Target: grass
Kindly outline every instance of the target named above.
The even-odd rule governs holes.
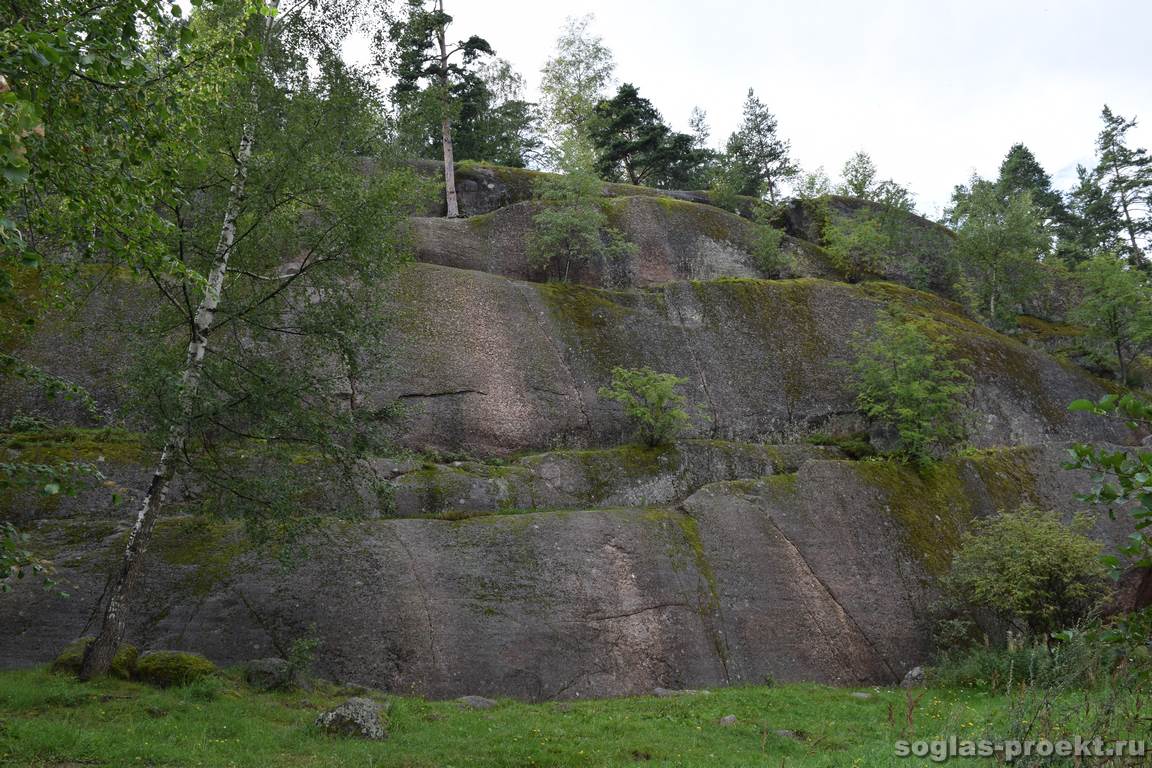
[[[233,677],[162,691],[136,683],[108,680],[87,684],[42,670],[0,672],[0,766],[211,766],[215,767],[316,766],[414,767],[491,766],[765,766],[790,768],[911,766],[930,763],[893,755],[893,741],[905,737],[906,691],[870,688],[871,699],[855,698],[851,690],[806,684],[733,688],[670,698],[639,698],[533,704],[504,701],[489,711],[464,709],[455,702],[432,702],[410,697],[393,697],[387,724],[390,740],[378,744],[329,738],[312,729],[318,711],[341,702],[350,694],[334,687],[291,693],[255,693]],[[1008,704],[1004,697],[973,690],[927,690],[912,716],[914,738],[987,736],[998,728]],[[735,715],[738,723],[727,728],[718,723],[725,715]]]

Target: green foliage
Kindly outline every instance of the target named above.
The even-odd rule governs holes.
[[[798,177],[798,181],[794,183],[792,192],[795,197],[802,200],[809,200],[816,199],[830,195],[833,191],[832,184],[822,165],[810,172],[801,172]]]
[[[443,157],[442,121],[447,114],[451,128],[454,157],[459,160],[490,161],[504,166],[523,167],[539,153],[541,142],[538,133],[538,116],[534,105],[525,100],[523,79],[506,60],[494,58],[494,52],[485,40],[475,36],[451,45],[447,69],[441,66],[438,37],[453,18],[422,0],[409,0],[402,18],[389,26],[388,40],[376,40],[379,50],[387,52],[388,67],[397,80],[391,91],[399,139],[406,151],[414,155],[438,159]]]
[[[1121,385],[1127,385],[1132,365],[1144,354],[1152,349],[1152,285],[1146,273],[1129,268],[1114,254],[1102,254],[1081,262],[1076,271],[1077,281],[1082,290],[1082,299],[1070,316],[1070,320],[1084,328],[1088,340],[1093,343],[1100,358],[1112,357]]]
[[[949,689],[970,688],[994,691],[1018,690],[1026,686],[1042,689],[1054,687],[1078,690],[1092,690],[1109,678],[1111,660],[1080,633],[1067,641],[1050,646],[1040,642],[1014,643],[1007,647],[977,645],[945,653],[928,671],[928,680],[931,685]]]
[[[93,641],[93,637],[84,637],[74,641],[65,647],[52,663],[51,668],[52,672],[68,674],[74,676],[79,675],[85,650],[89,644]],[[125,680],[131,679],[135,676],[139,654],[138,648],[130,643],[124,643],[116,650],[109,672],[113,677]]]
[[[799,168],[790,157],[790,143],[778,135],[778,120],[756,96],[753,90],[749,89],[743,108],[742,122],[726,143],[722,174],[726,177],[725,183],[739,194],[765,198],[775,204],[781,191],[782,184],[798,174]]]
[[[1099,606],[1108,594],[1106,571],[1100,560],[1101,545],[1083,534],[1091,528],[1091,520],[1080,516],[1069,526],[1063,524],[1057,514],[1025,506],[1014,512],[1006,512],[976,523],[973,530],[965,534],[953,561],[951,571],[943,581],[946,591],[958,604],[971,609],[986,609],[1032,636],[1045,637],[1058,630],[1074,626]]]
[[[591,151],[578,139],[569,139],[565,141],[560,163],[563,174],[544,176],[534,184],[534,198],[540,205],[533,217],[533,231],[528,246],[529,258],[536,267],[543,270],[556,269],[556,277],[566,282],[573,268],[594,261],[609,265],[625,259],[635,252],[636,246],[628,242],[622,233],[610,226],[604,207],[601,182],[592,169]]]
[[[554,55],[549,58],[542,69],[540,89],[543,108],[551,135],[554,150],[562,152],[565,141],[586,139],[585,127],[614,77],[615,65],[613,54],[600,37],[590,32],[589,27],[595,17],[587,15],[579,18],[570,17],[557,40]]]
[[[592,119],[587,122],[587,135],[597,153],[596,169],[603,178],[613,181],[626,181],[632,184],[669,188],[685,188],[696,186],[697,171],[708,159],[710,153],[696,147],[692,136],[672,131],[649,100],[639,96],[636,86],[624,83],[612,99],[603,100],[595,107]]]
[[[1115,113],[1105,104],[1102,113],[1103,127],[1097,139],[1098,164],[1095,173],[1097,182],[1110,200],[1116,216],[1116,229],[1124,234],[1124,249],[1131,265],[1144,268],[1152,267],[1148,257],[1149,239],[1152,234],[1152,163],[1152,157],[1145,148],[1128,147],[1127,132],[1136,126],[1135,118],[1129,119]]]
[[[618,367],[613,369],[611,386],[600,389],[598,393],[601,398],[615,401],[622,405],[626,414],[635,426],[637,439],[646,446],[657,447],[671,444],[680,433],[690,422],[689,414],[684,410],[686,398],[675,390],[688,381],[672,374],[656,372],[648,368],[632,369]]]
[[[1112,571],[1114,577],[1118,578],[1129,568],[1152,568],[1152,451],[1113,449],[1082,444],[1074,447],[1069,468],[1090,470],[1096,473],[1097,479],[1093,492],[1083,498],[1101,507],[1115,520],[1118,511],[1129,516],[1133,524],[1133,532],[1121,547],[1119,556],[1106,556],[1103,561]],[[1122,396],[1108,395],[1095,402],[1080,400],[1069,405],[1070,411],[1122,418],[1133,428],[1152,428],[1152,405],[1141,398],[1128,394]],[[1145,619],[1152,618],[1152,612],[1145,610]]]
[[[216,666],[210,661],[199,654],[177,651],[149,651],[140,656],[137,662],[136,676],[139,680],[161,688],[185,686],[216,673]]]
[[[132,0],[103,6],[100,13],[78,12],[71,2],[51,1],[14,7],[0,30],[0,247],[0,301],[8,297],[13,266],[40,265],[56,249],[95,247],[136,261],[164,259],[146,238],[171,228],[153,204],[157,184],[168,187],[164,167],[171,158],[167,140],[187,119],[162,98],[173,80],[179,78],[196,31],[181,23],[167,2]],[[169,48],[164,59],[157,58],[144,44],[151,37]]]
[[[315,658],[315,654],[322,644],[322,640],[317,636],[315,623],[313,624],[306,635],[293,640],[289,647],[286,657],[291,673],[292,680],[297,680],[310,671]]]
[[[1021,142],[1012,146],[1002,162],[996,184],[999,193],[1005,200],[1024,192],[1030,193],[1033,203],[1048,222],[1060,223],[1067,218],[1067,213],[1060,193],[1052,188],[1051,179],[1032,152]]]
[[[1118,250],[1122,245],[1119,239],[1120,217],[1110,196],[1105,192],[1095,174],[1082,165],[1077,165],[1077,184],[1068,194],[1066,218],[1059,226],[1058,254],[1067,263],[1074,264],[1100,254]]]
[[[844,165],[841,172],[843,182],[837,189],[838,194],[869,200],[873,199],[877,183],[877,169],[871,158],[866,152],[858,151]]]
[[[851,282],[866,276],[883,274],[891,259],[891,231],[881,214],[870,209],[864,208],[848,216],[830,216],[828,223],[823,230],[823,243],[833,266]]]
[[[971,389],[971,380],[963,370],[970,362],[953,358],[953,346],[936,325],[920,319],[905,320],[892,316],[882,316],[876,324],[871,337],[858,334],[853,342],[855,357],[851,371],[857,406],[868,419],[895,432],[898,452],[911,460],[923,461],[940,456],[966,436],[965,401]]]
[[[963,274],[976,311],[996,327],[1011,327],[1025,300],[1037,290],[1043,280],[1040,262],[1050,249],[1051,239],[1043,224],[1043,217],[1033,204],[1030,191],[1023,191],[1003,198],[997,185],[974,176],[968,187],[957,187],[949,215],[956,232],[955,258]]]
[[[21,580],[29,576],[37,576],[42,578],[46,588],[51,588],[55,583],[52,578],[55,569],[50,561],[38,556],[27,547],[30,538],[28,534],[20,531],[7,521],[0,525],[0,593],[11,592],[13,580]]]

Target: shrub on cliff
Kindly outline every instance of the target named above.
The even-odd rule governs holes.
[[[971,388],[971,379],[961,369],[968,361],[953,359],[953,346],[932,324],[922,320],[903,320],[889,315],[879,319],[871,336],[858,335],[853,344],[856,357],[851,366],[851,381],[857,393],[857,407],[873,423],[892,430],[896,436],[896,451],[912,460],[923,461],[938,457],[966,436],[964,401]]]
[[[1092,525],[1088,517],[1079,517],[1070,525],[1065,525],[1057,514],[1024,505],[1018,511],[1005,513],[977,522],[972,530],[964,535],[944,584],[947,593],[961,606],[990,611],[1022,632],[1034,637],[1047,637],[1052,633],[1075,625],[1099,605],[1108,593],[1107,571],[1100,558],[1102,545],[1084,535]]]
[[[635,251],[636,246],[626,240],[623,234],[609,225],[602,195],[602,183],[592,169],[592,156],[590,150],[576,138],[565,143],[560,164],[561,175],[541,178],[534,186],[534,198],[540,204],[538,212],[533,216],[533,232],[528,244],[529,258],[534,266],[546,270],[554,265],[561,280],[567,281],[572,268],[595,259],[607,262],[623,259]]]
[[[632,369],[617,367],[612,371],[612,385],[599,389],[599,397],[619,402],[635,425],[637,438],[646,446],[655,447],[670,444],[689,423],[689,415],[683,408],[686,404],[686,398],[675,390],[679,386],[685,384],[687,380],[672,374],[656,372],[648,368]]]

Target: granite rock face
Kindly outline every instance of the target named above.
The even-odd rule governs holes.
[[[568,284],[550,283],[560,266],[529,263],[533,172],[462,165],[459,192],[468,220],[412,219],[418,259],[383,284],[389,357],[386,372],[356,388],[367,406],[400,407],[394,438],[407,453],[366,462],[359,487],[369,514],[348,520],[349,500],[317,475],[315,502],[300,515],[321,517],[292,559],[254,547],[237,523],[193,515],[203,489],[181,479],[149,554],[147,582],[128,637],[140,647],[195,651],[222,665],[277,657],[315,626],[323,647],[314,671],[336,681],[441,698],[470,696],[546,699],[705,689],[727,684],[806,680],[852,685],[896,683],[929,657],[935,583],[970,519],[1030,502],[1072,515],[1091,478],[1062,469],[1066,440],[1132,444],[1124,427],[1065,410],[1068,401],[1104,395],[1106,386],[1084,371],[973,322],[957,304],[888,282],[838,283],[819,245],[820,212],[794,205],[781,214],[796,267],[777,281],[757,261],[750,222],[709,205],[708,195],[604,185],[611,219],[638,247],[625,263],[583,265]],[[42,663],[92,629],[90,621],[154,457],[127,433],[110,433],[62,448],[26,441],[6,449],[27,460],[83,459],[98,462],[109,482],[68,498],[9,493],[0,514],[32,533],[34,548],[55,560],[72,597],[65,601],[29,582],[0,599],[0,667]],[[836,448],[812,445],[865,430],[846,381],[853,340],[889,311],[933,321],[972,365],[972,451],[923,471],[884,461],[850,461]],[[21,357],[90,388],[112,421],[140,428],[127,391],[134,363],[129,331],[147,326],[157,306],[144,284],[118,278],[94,282],[84,305],[70,317],[50,317],[20,346]],[[597,396],[616,366],[652,368],[685,377],[693,425],[675,447],[652,451],[627,446],[632,437],[618,407]],[[900,270],[885,277],[945,290],[948,241],[934,225],[918,219]],[[42,398],[17,380],[0,382],[0,423],[19,413],[90,423],[90,416]],[[1125,536],[1124,523],[1103,520],[1094,534],[1112,546]],[[866,204],[835,198],[830,215],[860,215]]]
[[[679,690],[775,680],[814,680],[838,684],[895,683],[928,658],[934,579],[968,519],[1030,501],[1073,513],[1075,492],[1088,488],[1090,477],[1061,470],[1063,446],[1000,450],[947,462],[925,477],[902,465],[812,458],[761,479],[684,484],[660,506],[582,508],[479,514],[466,497],[440,518],[332,521],[306,543],[308,556],[290,565],[244,546],[237,526],[186,518],[160,525],[149,563],[148,588],[129,634],[141,647],[192,648],[225,665],[272,656],[315,626],[323,648],[314,670],[324,678],[440,698],[472,695],[542,699],[645,694],[657,687]],[[73,596],[64,602],[33,584],[22,585],[0,603],[0,656],[8,666],[43,662],[85,629],[109,564],[124,542],[128,520],[44,520],[33,533],[62,566]],[[584,483],[564,454],[529,457],[524,466],[560,485]],[[1124,537],[1122,526],[1103,522],[1096,535],[1113,543]],[[645,471],[634,468],[626,485],[643,487]],[[649,481],[665,472],[656,461],[646,470]]]

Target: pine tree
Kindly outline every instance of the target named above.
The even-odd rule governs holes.
[[[706,161],[708,153],[694,147],[694,137],[672,131],[649,100],[640,96],[636,87],[626,83],[621,86],[614,98],[599,102],[587,127],[587,134],[597,154],[596,170],[606,180],[627,181],[633,184],[668,187],[684,185],[692,180],[693,172]]]
[[[776,203],[783,182],[795,177],[799,172],[799,168],[789,157],[790,143],[778,136],[778,120],[756,96],[750,87],[744,104],[742,121],[737,131],[730,136],[726,145],[726,175],[736,179],[736,193],[767,198],[771,202]]]
[[[392,70],[397,79],[392,95],[398,104],[410,106],[422,98],[430,99],[441,129],[440,141],[443,155],[447,217],[452,218],[460,216],[455,187],[455,160],[452,125],[455,109],[458,105],[453,99],[453,86],[473,75],[468,69],[480,56],[493,54],[491,47],[483,38],[472,36],[449,47],[446,34],[453,17],[445,13],[443,0],[433,0],[430,8],[425,8],[425,0],[409,0],[405,19],[392,25],[389,36],[394,49],[391,59]],[[422,92],[420,84],[423,79],[429,82],[428,88]]]
[[[1136,119],[1127,119],[1114,113],[1106,104],[1102,112],[1103,128],[1097,139],[1098,162],[1096,174],[1099,183],[1110,198],[1119,217],[1121,228],[1126,240],[1125,254],[1132,265],[1146,268],[1150,266],[1147,254],[1148,238],[1152,233],[1152,219],[1149,208],[1152,197],[1152,156],[1143,148],[1133,149],[1127,146],[1126,132],[1136,126]]]

